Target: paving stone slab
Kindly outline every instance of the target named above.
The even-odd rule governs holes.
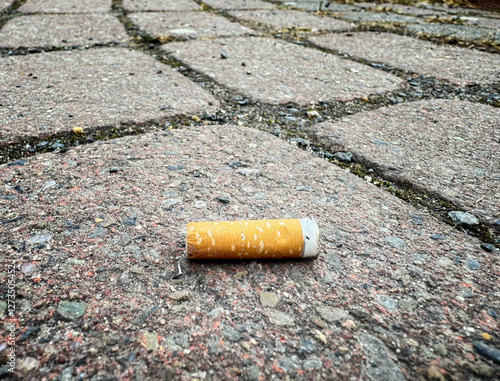
[[[328,54],[312,49],[278,40],[266,38],[253,38],[235,37],[235,38],[206,41],[194,41],[174,43],[163,45],[162,49],[168,52],[194,69],[208,75],[216,81],[257,101],[275,104],[291,102],[306,104],[312,101],[339,99],[349,99],[394,90],[402,83],[401,79],[387,73]]]
[[[389,12],[347,12],[343,13],[339,13],[339,17],[353,22],[368,23],[418,23],[423,22],[421,18],[410,16]]]
[[[7,22],[0,32],[0,46],[9,48],[30,47],[87,46],[98,44],[114,43],[122,42],[129,39],[125,29],[118,19],[108,14],[91,14],[77,15],[71,14],[69,15],[37,15],[23,16],[12,19]]]
[[[242,20],[253,21],[270,25],[276,28],[304,28],[314,30],[345,30],[355,27],[355,24],[350,23],[328,17],[319,17],[309,13],[291,10],[257,10],[253,11],[233,11],[229,12],[230,15]]]
[[[281,1],[286,5],[306,10],[311,11],[315,11],[322,10],[320,11],[343,12],[355,11],[359,10],[353,5],[339,4],[327,1],[307,0],[301,0],[295,1]]]
[[[259,0],[233,0],[229,1],[223,0],[204,0],[203,2],[211,7],[215,9],[263,9],[274,8],[274,4],[267,2]]]
[[[438,37],[442,37],[455,38],[468,41],[483,40],[492,41],[500,44],[500,33],[491,30],[491,29],[475,27],[466,25],[445,24],[429,23],[422,23],[420,24],[409,24],[405,27],[410,31],[415,33],[418,35],[428,35]]]
[[[370,9],[376,11],[393,11],[393,12],[406,14],[418,16],[442,16],[447,14],[446,12],[429,9],[417,6],[411,6],[398,4],[384,3],[355,3],[354,5],[363,9]]]
[[[112,0],[35,0],[29,0],[18,9],[20,12],[31,13],[101,13],[111,11]]]
[[[130,14],[129,18],[144,31],[151,35],[156,36],[166,37],[170,36],[191,38],[196,37],[214,37],[237,36],[255,32],[235,22],[231,22],[225,17],[206,12],[148,12]]]
[[[415,38],[388,33],[361,32],[356,33],[315,36],[310,38],[311,42],[319,46],[334,50],[371,61],[383,62],[397,68],[448,81],[452,83],[463,85],[474,83],[488,83],[500,81],[500,75],[496,69],[498,65],[498,55],[453,46],[437,45],[427,41],[423,41]]]
[[[8,254],[9,262],[3,264],[0,280],[7,281],[7,264],[16,265],[16,287],[23,292],[23,308],[16,309],[19,333],[28,332],[15,344],[18,358],[30,358],[31,369],[17,368],[17,377],[42,379],[49,372],[54,378],[78,362],[78,374],[86,378],[109,378],[124,371],[120,362],[134,353],[133,364],[146,364],[128,371],[140,374],[147,368],[147,378],[191,379],[210,371],[210,379],[245,379],[248,373],[265,379],[345,379],[369,379],[376,374],[418,379],[418,369],[426,370],[430,362],[463,380],[472,378],[471,366],[487,375],[498,372],[499,367],[474,352],[473,344],[482,332],[498,333],[498,322],[487,311],[500,311],[498,267],[500,256],[479,249],[479,242],[337,167],[271,135],[251,129],[232,126],[205,126],[118,139],[79,147],[63,154],[48,153],[27,159],[24,165],[0,165],[1,211],[0,249]],[[308,217],[313,216],[321,228],[320,256],[310,261],[191,262],[184,258],[185,223],[199,221]],[[85,307],[70,321],[53,311],[68,303]],[[271,290],[281,298],[276,307],[263,307],[259,301],[262,290]],[[238,162],[259,173],[253,177],[238,174]],[[446,357],[431,350],[437,343],[446,347]],[[447,236],[443,241],[430,239],[435,232]],[[226,196],[230,202],[222,205],[216,197]],[[388,242],[401,241],[397,249]],[[477,264],[470,271],[465,262]],[[175,206],[167,201],[178,198]],[[177,276],[180,264],[183,276]],[[321,281],[328,275],[329,283]]]
[[[190,0],[124,0],[122,5],[125,10],[132,11],[189,11],[201,9],[200,5],[194,1]]]
[[[0,0],[0,11],[2,11],[8,7],[12,5],[13,1],[14,0]]]
[[[342,118],[338,123],[321,123],[310,129],[316,138],[331,147],[335,151],[347,151],[366,162],[372,163],[388,177],[409,184],[427,193],[436,194],[473,213],[488,223],[493,223],[500,218],[500,128],[500,110],[494,107],[465,101],[449,100],[431,100],[400,104]]]
[[[0,58],[0,97],[2,104],[0,111],[0,142],[5,144],[18,138],[45,135],[61,131],[70,131],[74,125],[86,128],[114,125],[124,122],[143,122],[177,114],[181,112],[195,113],[214,108],[209,102],[217,106],[217,101],[210,95],[177,72],[147,55],[134,51],[117,48],[104,48],[81,51],[54,52],[12,57]]]
[[[474,16],[461,16],[460,15],[459,20],[465,24],[470,25],[476,26],[482,28],[494,29],[498,31],[500,31],[500,19],[480,17]]]

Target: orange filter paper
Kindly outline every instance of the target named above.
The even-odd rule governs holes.
[[[284,219],[282,220],[262,220],[206,222],[195,222],[187,224],[186,231],[187,257],[191,259],[237,259],[282,258],[301,258],[303,250],[303,235],[300,222],[296,219]]]

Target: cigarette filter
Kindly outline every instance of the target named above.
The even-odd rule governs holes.
[[[260,220],[206,222],[196,222],[188,223],[186,227],[186,237],[187,257],[191,259],[251,259],[268,258],[272,259],[289,258],[302,258],[317,257],[319,249],[319,229],[315,221],[308,218],[302,219]]]

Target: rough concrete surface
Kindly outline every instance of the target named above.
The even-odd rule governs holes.
[[[476,17],[470,16],[462,16],[458,19],[465,24],[470,25],[477,26],[482,28],[486,28],[493,29],[500,32],[500,19],[480,17],[474,16]]]
[[[320,10],[325,11],[339,12],[356,11],[357,9],[354,5],[341,4],[337,4],[332,2],[326,1],[311,0],[309,1],[299,0],[297,1],[279,1],[285,4],[288,4],[293,7],[302,9],[310,11],[316,11]]]
[[[163,45],[163,49],[193,68],[211,77],[216,81],[242,93],[257,101],[275,104],[291,102],[306,104],[312,101],[339,99],[352,99],[370,94],[387,92],[398,88],[402,81],[395,76],[309,48],[269,38],[241,38],[220,39],[211,41],[195,41],[175,43]],[[343,80],[349,76],[349,81]]]
[[[126,375],[156,379],[166,376],[176,379],[249,379],[251,374],[265,379],[300,378],[370,378],[372,374],[391,375],[392,379],[414,379],[431,364],[458,376],[472,366],[485,377],[494,375],[499,368],[474,355],[471,348],[481,332],[497,332],[498,324],[486,311],[500,309],[498,290],[499,255],[490,255],[479,248],[479,242],[333,165],[266,133],[236,126],[206,126],[124,138],[80,147],[66,153],[38,155],[22,164],[0,167],[2,190],[1,209],[13,222],[2,223],[0,243],[20,272],[17,287],[23,298],[23,307],[16,311],[23,338],[17,345],[17,356],[24,359],[17,373],[39,379],[63,372],[88,378]],[[306,217],[313,216],[321,228],[321,252],[317,260],[277,262],[189,262],[184,257],[185,224],[191,221]],[[279,300],[275,308],[261,306],[260,291],[276,294]],[[255,177],[237,173],[242,168],[255,170]],[[445,240],[430,239],[436,232],[446,236]],[[434,349],[443,347],[448,351],[445,357]],[[177,277],[179,259],[183,275]],[[216,200],[227,196],[229,204]]]
[[[433,192],[476,215],[491,224],[500,218],[500,130],[499,126],[500,112],[497,108],[463,101],[445,100],[434,100],[405,103],[345,117],[338,122],[321,123],[312,127],[311,131],[318,140],[330,147],[334,151],[349,152],[384,172],[386,177],[402,182],[412,184],[412,187],[428,192]]]
[[[31,13],[99,13],[111,11],[112,0],[77,0],[79,1],[71,0],[29,0],[18,9],[20,12]]]
[[[0,11],[4,10],[5,9],[10,6],[13,2],[13,0],[0,0]]]
[[[398,13],[407,14],[417,16],[442,16],[447,14],[442,11],[438,11],[434,10],[416,6],[411,6],[399,4],[383,3],[356,3],[353,5],[360,7],[364,9],[370,9],[376,11],[390,11]]]
[[[440,20],[397,6],[389,13],[340,1],[300,1],[302,6],[325,7],[326,12],[301,11],[299,22],[323,17],[309,27],[278,30],[285,19],[292,20],[292,2],[237,0],[15,1],[0,14],[0,45],[17,37],[21,48],[0,46],[0,380],[154,380],[217,381],[222,380],[491,381],[500,375],[500,217],[498,213],[500,97],[496,30],[471,23],[462,25],[456,17],[498,19],[498,14],[477,9],[442,7]],[[306,260],[198,261],[186,259],[186,223],[197,221],[299,218],[311,217],[319,224],[319,257]],[[341,31],[318,37],[324,48],[311,44],[314,26],[326,21],[339,26],[342,11],[366,15],[353,22],[351,37]],[[277,27],[234,17],[257,9],[276,12]],[[447,37],[424,32],[428,25],[452,29]],[[217,33],[238,33],[250,25],[256,28],[246,36],[219,38]],[[162,38],[171,28],[190,29],[190,35]],[[414,6],[431,9],[429,4],[411,2]],[[364,22],[375,14],[378,21]]]
[[[237,23],[230,21],[225,17],[206,12],[148,12],[130,14],[129,18],[142,30],[153,36],[167,37],[171,36],[188,38],[237,36],[252,33],[254,31]]]
[[[230,15],[238,19],[262,23],[270,25],[277,29],[282,28],[303,28],[310,29],[314,31],[323,30],[327,31],[338,30],[346,30],[354,27],[354,24],[335,19],[328,17],[319,17],[310,13],[291,10],[254,10],[252,11],[234,11],[228,12]]]
[[[340,13],[339,17],[353,22],[370,23],[417,23],[422,22],[422,19],[413,16],[403,15],[395,13],[389,12],[348,12],[344,13]]]
[[[462,40],[471,41],[480,40],[491,41],[496,43],[500,43],[500,33],[490,29],[484,28],[479,28],[467,25],[444,24],[432,23],[423,23],[418,25],[410,24],[405,27],[416,35],[452,38],[457,38]]]
[[[188,11],[197,10],[201,8],[195,1],[189,0],[167,0],[169,1],[161,0],[123,0],[123,9],[130,11]]]
[[[124,122],[143,122],[182,112],[196,113],[215,109],[209,103],[216,105],[217,101],[209,94],[167,66],[142,53],[121,48],[104,48],[94,50],[45,53],[23,57],[0,58],[0,96],[3,106],[0,110],[0,143],[5,144],[17,139],[49,134],[61,131],[70,131],[73,126],[88,127],[108,126]]]
[[[23,16],[12,19],[4,26],[0,32],[0,46],[9,48],[32,47],[88,46],[99,44],[103,44],[124,42],[129,38],[122,24],[114,16],[107,14],[87,14],[81,15],[69,14],[67,15],[37,15]]]
[[[499,82],[500,74],[495,68],[498,61],[498,55],[454,46],[439,46],[429,42],[406,36],[389,33],[359,32],[360,33],[334,34],[310,37],[310,41],[317,45],[371,61],[389,64],[397,68],[446,80],[452,83],[464,85],[474,83],[480,83]]]
[[[257,0],[231,0],[230,2],[223,0],[205,0],[204,3],[215,9],[261,9],[274,8],[273,4],[265,1]]]

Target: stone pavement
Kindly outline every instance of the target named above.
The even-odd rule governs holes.
[[[499,14],[493,11],[415,2],[411,5],[350,2],[231,0],[120,1],[0,0],[0,227],[1,279],[0,377],[8,379],[59,380],[81,379],[270,380],[276,379],[431,380],[492,380],[500,375],[500,131]],[[317,259],[300,261],[196,262],[185,259],[185,225],[193,221],[290,218],[313,217],[320,227],[320,253]]]

